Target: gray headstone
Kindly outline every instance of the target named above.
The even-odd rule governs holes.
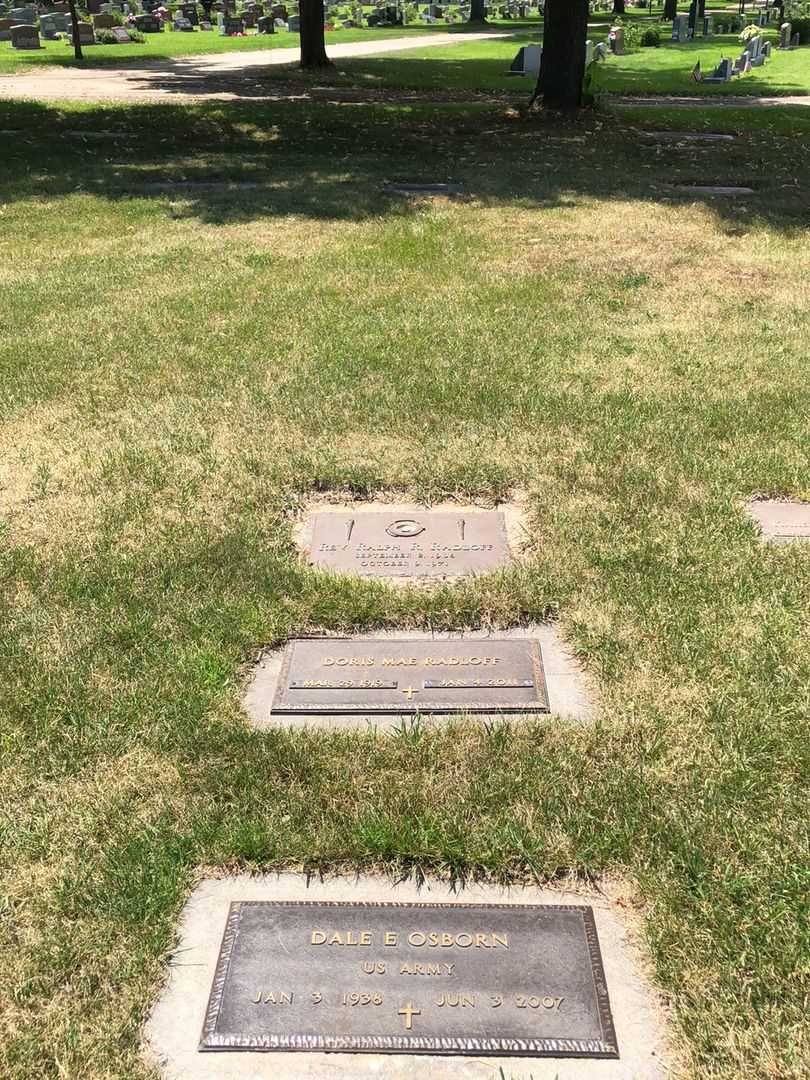
[[[19,50],[37,50],[41,48],[38,30],[35,25],[13,25],[11,28],[11,39],[12,47]]]

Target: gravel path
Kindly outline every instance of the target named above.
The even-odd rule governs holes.
[[[644,97],[608,96],[610,106],[627,107],[650,106],[680,107],[711,106],[734,107],[765,107],[785,105],[793,105],[810,106],[810,96],[764,96],[760,97],[737,95],[707,96],[656,96]]]
[[[95,68],[43,68],[36,71],[0,77],[0,98],[47,100],[115,101],[183,99],[230,99],[269,96],[267,84],[260,84],[257,77],[264,67],[294,63],[300,57],[298,48],[278,48],[257,51],[183,57],[147,62],[131,61],[115,67],[106,65]],[[412,49],[449,46],[492,38],[509,38],[510,32],[490,32],[428,35],[332,45],[327,50],[332,59],[369,56]]]

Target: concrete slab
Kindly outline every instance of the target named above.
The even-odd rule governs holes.
[[[663,1011],[643,972],[643,955],[626,912],[606,894],[531,887],[506,889],[476,885],[454,894],[445,883],[429,882],[420,888],[413,882],[394,883],[382,878],[311,880],[295,873],[252,878],[246,875],[202,882],[193,893],[181,914],[178,942],[170,957],[166,985],[146,1025],[144,1053],[166,1080],[362,1080],[369,1077],[390,1080],[650,1080],[665,1080],[673,1066],[673,1052],[667,1047]],[[587,904],[593,908],[620,1055],[618,1060],[444,1056],[402,1054],[295,1052],[198,1052],[198,1044],[231,901],[303,901],[400,902],[524,904]]]
[[[513,640],[536,640],[540,645],[550,715],[579,723],[592,722],[595,716],[595,697],[574,657],[563,641],[557,628],[550,624],[539,624],[530,627],[497,631],[467,631],[437,632],[397,630],[357,635],[377,641],[399,642],[409,640],[421,642],[446,641],[485,642],[494,638]],[[374,727],[385,732],[412,718],[410,714],[379,716],[359,713],[345,716],[273,714],[272,705],[282,668],[284,648],[280,647],[262,656],[256,666],[245,695],[244,706],[252,725],[262,730],[277,727],[323,727],[335,730],[345,730]],[[476,714],[474,719],[479,722],[495,719],[499,714]],[[449,717],[433,716],[423,718],[428,724],[441,722]],[[541,721],[545,718],[534,716],[534,720]]]
[[[762,537],[765,541],[777,544],[785,544],[800,540],[810,540],[810,503],[772,500],[755,500],[746,504],[746,510],[759,525]]]

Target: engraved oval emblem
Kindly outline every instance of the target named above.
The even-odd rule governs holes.
[[[425,530],[425,526],[414,520],[396,520],[386,527],[386,532],[393,537],[398,537],[403,538],[414,537],[420,534]]]

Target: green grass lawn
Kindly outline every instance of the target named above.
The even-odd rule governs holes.
[[[194,55],[282,48],[298,49],[299,34],[282,31],[269,35],[252,34],[245,37],[222,37],[216,31],[187,33],[166,30],[156,34],[146,34],[144,43],[132,43],[125,45],[93,45],[84,49],[84,66],[113,65],[123,61],[152,60]],[[0,42],[0,74],[11,74],[50,65],[75,66],[72,46],[66,39],[54,42],[42,41],[42,50],[26,52],[16,51],[9,42]],[[410,27],[406,30],[392,28],[336,31],[326,33],[328,43],[380,40],[407,35],[418,37],[432,31],[419,27]]]
[[[445,47],[409,49],[392,55],[338,60],[333,71],[310,73],[286,66],[270,69],[265,77],[274,82],[291,81],[305,85],[328,85],[432,91],[487,91],[510,92],[528,97],[535,87],[533,78],[517,78],[507,73],[519,46],[538,43],[541,39],[539,27],[504,40],[478,41]],[[725,84],[695,83],[691,71],[699,58],[704,73],[710,74],[723,56],[738,57],[743,48],[736,35],[725,35],[680,46],[667,42],[654,49],[645,48],[620,57],[612,56],[597,65],[596,91],[615,94],[738,95],[810,95],[810,48],[782,53],[775,51],[767,64]],[[593,33],[594,42],[605,38],[605,33]]]
[[[298,49],[300,35],[281,30],[272,35],[250,34],[244,37],[224,37],[215,32],[196,31],[191,33],[166,30],[160,33],[145,35],[144,42],[125,45],[93,45],[85,48],[83,63],[87,68],[137,60],[153,60],[195,55],[283,48]],[[433,24],[410,24],[406,27],[343,29],[325,32],[328,45],[381,40],[406,36],[418,39],[438,33],[460,35],[482,31],[481,26]],[[18,51],[8,42],[0,42],[0,75],[17,73],[43,66],[76,66],[71,44],[64,40],[49,42],[41,39],[42,48],[38,51]],[[532,29],[539,33],[540,20],[536,18],[518,22],[513,20],[492,20],[489,25],[493,31],[517,31]]]
[[[489,109],[233,104],[63,108],[0,102],[0,128],[17,130],[0,157],[0,728],[1,1075],[7,1080],[147,1078],[137,1052],[141,1025],[161,982],[182,901],[200,874],[238,868],[358,869],[514,880],[620,875],[643,921],[653,976],[668,1006],[684,1078],[802,1080],[810,1055],[806,1017],[810,546],[761,547],[739,504],[750,495],[808,492],[810,125],[799,109],[703,117],[645,110],[643,126],[726,124],[740,135],[730,146],[647,146],[632,117],[588,114],[570,128]],[[554,616],[600,694],[603,718],[591,728],[544,722],[414,728],[393,736],[249,730],[239,707],[245,669],[259,647],[316,630],[514,625]],[[495,501],[523,491],[532,524],[524,564],[476,581],[424,590],[333,578],[306,569],[293,548],[294,517],[313,495]],[[381,194],[386,179],[460,180],[470,199],[412,204]],[[669,185],[700,180],[752,184],[759,194],[745,203],[684,201]],[[224,186],[156,192],[145,185],[177,178]],[[105,143],[74,136],[80,130],[119,133]]]

